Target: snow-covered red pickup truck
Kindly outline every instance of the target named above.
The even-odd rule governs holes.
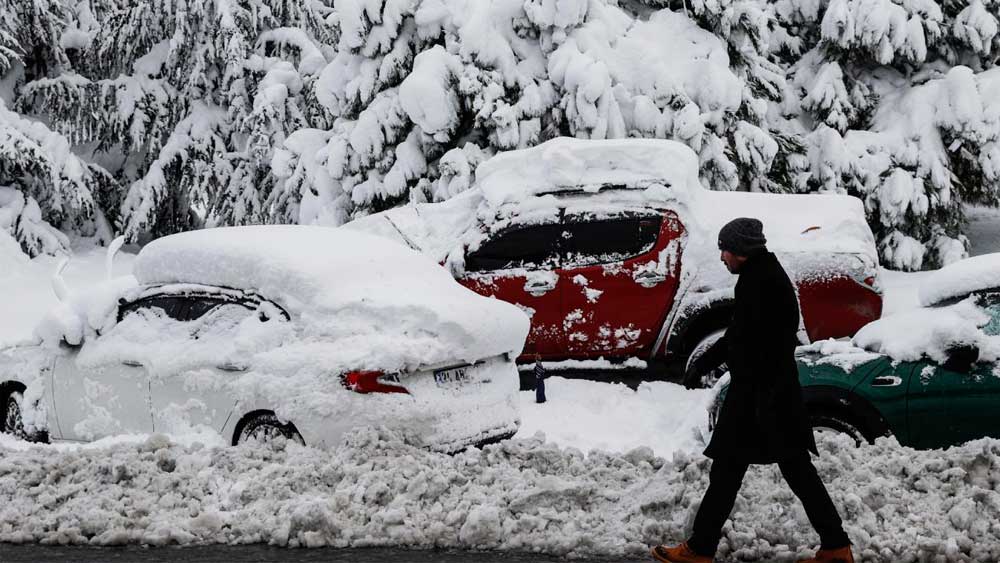
[[[876,248],[859,199],[840,195],[790,195],[708,191],[698,183],[696,155],[685,146],[672,141],[639,139],[599,141],[560,138],[529,149],[503,153],[478,166],[475,187],[442,203],[414,204],[358,219],[345,226],[387,236],[428,254],[450,269],[461,283],[479,293],[516,304],[532,317],[532,327],[522,360],[642,360],[652,367],[653,375],[670,375],[701,351],[729,324],[735,278],[723,268],[717,248],[717,230],[733,217],[750,216],[763,220],[769,248],[776,253],[797,285],[801,308],[802,342],[852,335],[862,326],[880,316],[882,305]]]

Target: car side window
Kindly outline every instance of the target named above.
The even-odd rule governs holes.
[[[649,251],[656,245],[662,220],[660,216],[632,216],[607,219],[590,218],[586,216],[568,216],[564,222],[563,261],[565,267],[577,267],[618,262],[637,256]]]
[[[159,295],[144,298],[125,304],[119,308],[117,320],[120,322],[128,316],[135,314],[153,314],[157,316],[164,316],[176,320],[182,320],[186,304],[183,298],[178,296],[174,296]]]
[[[197,318],[191,320],[192,326],[192,335],[197,338],[206,335],[224,335],[233,331],[245,320],[254,315],[254,310],[242,303],[217,301],[215,305]]]
[[[532,269],[539,268],[557,268],[560,241],[563,229],[559,224],[544,224],[540,225],[520,226],[503,231],[485,242],[479,248],[468,255],[466,259],[466,270],[470,272],[500,270],[518,268]]]
[[[996,302],[986,306],[985,310],[990,317],[989,321],[982,329],[984,333],[990,336],[996,336],[1000,335],[1000,302]]]

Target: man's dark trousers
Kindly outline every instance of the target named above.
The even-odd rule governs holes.
[[[731,513],[749,463],[736,459],[723,458],[712,461],[709,486],[695,519],[693,533],[687,544],[698,554],[714,555],[720,542],[723,525]],[[778,463],[781,473],[793,492],[802,502],[809,520],[820,536],[822,549],[833,549],[848,545],[850,541],[842,527],[842,521],[806,451],[800,455]]]

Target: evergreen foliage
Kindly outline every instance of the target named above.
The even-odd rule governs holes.
[[[687,143],[699,156],[703,183],[711,189],[849,193],[864,200],[886,266],[908,269],[936,266],[965,256],[962,203],[998,204],[1000,176],[1000,70],[994,70],[1000,45],[998,0],[218,0],[0,0],[0,212],[12,220],[1,222],[30,254],[66,250],[66,232],[110,237],[113,231],[140,240],[205,225],[272,223],[340,224],[352,218],[410,201],[442,201],[470,187],[478,164],[498,151],[531,146],[559,134],[600,139],[631,136],[670,138]]]

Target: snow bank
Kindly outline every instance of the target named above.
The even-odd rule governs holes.
[[[707,410],[715,395],[709,390],[686,390],[677,384],[662,382],[644,382],[634,391],[625,385],[550,376],[545,380],[547,403],[535,404],[535,392],[527,391],[521,393],[521,409],[522,423],[518,437],[528,437],[542,431],[554,443],[587,451],[594,449],[624,453],[635,448],[648,447],[657,455],[670,456],[676,451],[696,451],[703,447],[703,438],[707,433]]]
[[[107,545],[138,544],[269,543],[282,546],[393,546],[533,551],[563,555],[644,556],[649,544],[679,541],[689,533],[692,511],[708,485],[708,459],[680,452],[667,461],[642,448],[619,454],[562,449],[539,438],[518,440],[449,457],[410,447],[391,434],[369,430],[356,433],[337,450],[325,452],[292,444],[269,447],[208,448],[197,444],[182,448],[158,434],[145,441],[86,447],[25,447],[0,437],[0,541]],[[886,438],[857,449],[844,437],[821,435],[816,465],[845,521],[845,527],[862,561],[996,561],[1000,554],[1000,441],[980,440],[944,451],[914,451]],[[750,469],[721,543],[719,560],[783,561],[808,556],[818,542],[800,505],[782,480],[776,466],[758,466]]]
[[[928,275],[921,283],[918,291],[921,305],[928,306],[956,297],[961,297],[971,292],[995,288],[1000,288],[1000,253],[992,253],[961,260],[948,265]]]

